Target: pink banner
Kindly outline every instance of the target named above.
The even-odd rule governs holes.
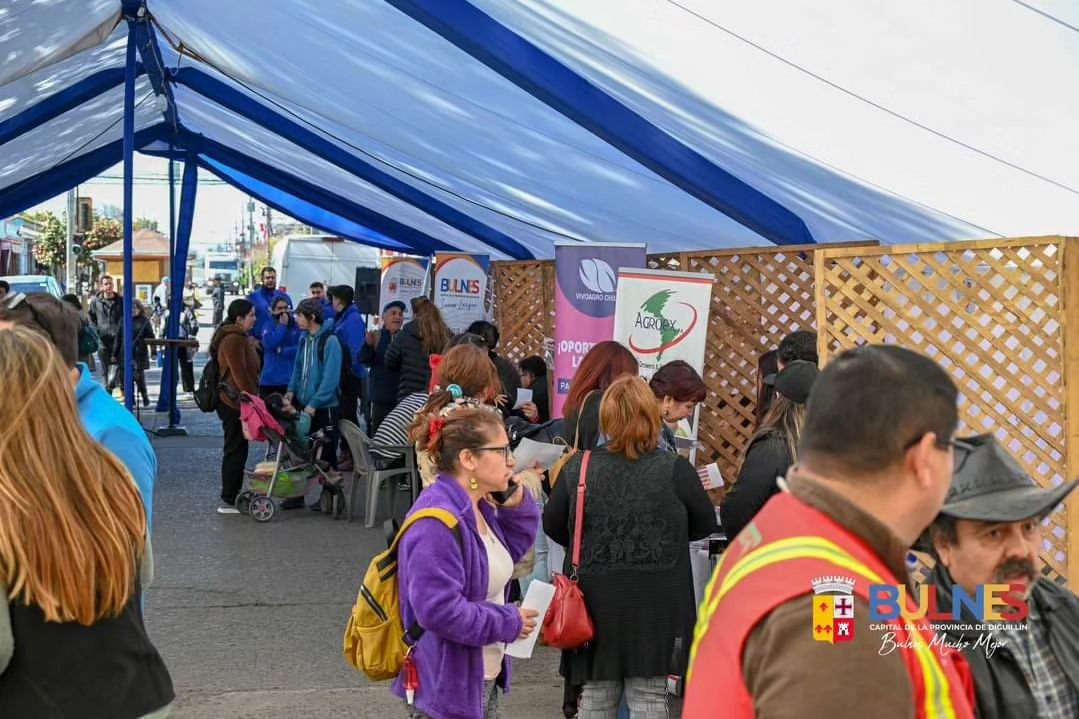
[[[574,375],[583,358],[593,346],[599,342],[612,339],[617,289],[617,275],[619,267],[644,268],[646,261],[646,248],[642,245],[629,246],[598,244],[556,245],[555,330],[555,361],[551,417],[560,417]]]

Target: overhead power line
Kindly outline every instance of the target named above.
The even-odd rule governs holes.
[[[869,98],[846,88],[831,80],[771,50],[675,0],[667,0],[668,3],[738,40],[798,71],[844,94],[937,137],[1022,173],[1050,184],[1075,195],[1079,195],[1079,189],[1068,184],[1024,167],[1007,159],[952,136]]]

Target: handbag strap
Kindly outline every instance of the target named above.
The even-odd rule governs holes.
[[[574,538],[571,562],[573,571],[573,578],[576,578],[578,568],[580,564],[580,557],[583,528],[587,473],[592,452],[588,449],[583,455],[577,490],[577,502],[575,516]]]

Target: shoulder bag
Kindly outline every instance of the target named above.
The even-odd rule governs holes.
[[[580,648],[594,638],[594,627],[578,582],[578,576],[584,520],[584,511],[587,473],[592,452],[588,450],[583,455],[577,491],[573,546],[571,559],[572,573],[568,578],[562,574],[554,575],[555,593],[543,623],[542,636],[546,644],[559,649],[570,650]]]

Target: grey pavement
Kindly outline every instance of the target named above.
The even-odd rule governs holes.
[[[386,545],[379,529],[365,530],[360,521],[348,524],[303,509],[280,513],[269,523],[260,525],[247,516],[217,516],[221,439],[216,416],[203,414],[188,400],[180,403],[189,437],[151,438],[160,463],[154,502],[155,582],[146,595],[146,624],[169,668],[178,694],[172,716],[187,719],[255,718],[268,719],[404,716],[400,702],[390,695],[387,683],[371,683],[344,662],[341,646],[343,628],[367,562]],[[561,681],[557,674],[557,653],[542,648],[532,660],[515,662],[513,688],[505,703],[505,716],[517,719],[561,717]],[[148,429],[164,423],[164,416],[144,413],[141,420]],[[251,463],[263,458],[264,445],[251,443]],[[205,327],[200,335],[205,350],[211,330]],[[155,369],[148,378],[155,384],[159,375]]]

